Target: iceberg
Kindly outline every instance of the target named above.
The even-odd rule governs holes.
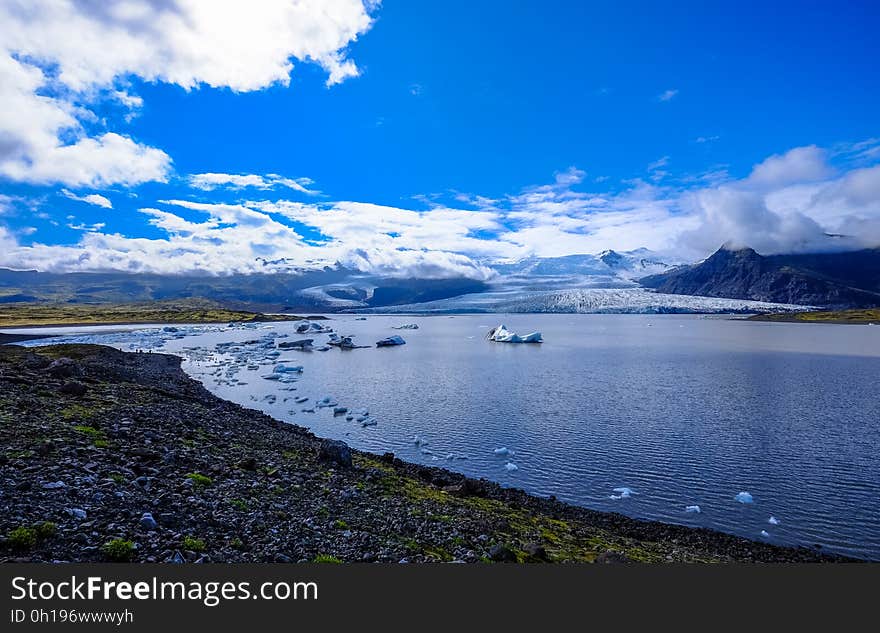
[[[274,367],[273,373],[277,374],[286,373],[302,373],[304,368],[301,366],[286,365],[282,364],[279,364]]]
[[[767,531],[763,530],[761,530],[760,535],[764,538],[769,538],[770,536],[770,535]]]
[[[774,516],[770,516],[768,520],[768,523],[772,525],[779,525],[781,521]]]
[[[406,343],[402,337],[398,335],[393,335],[395,336],[388,337],[376,342],[376,347],[396,346],[405,345]]]
[[[685,512],[690,513],[701,513],[701,509],[699,505],[690,505],[685,507]]]
[[[392,329],[401,330],[415,330],[419,329],[419,325],[412,323],[407,323],[409,324],[405,324],[398,326],[392,326]]]
[[[507,462],[505,465],[505,469],[510,472],[517,471],[518,467],[515,463],[511,462]]]
[[[493,454],[500,456],[511,456],[515,454],[515,452],[511,450],[506,447],[501,447],[503,448],[494,449]]]
[[[487,339],[494,342],[517,343],[542,343],[542,336],[540,332],[535,332],[522,336],[510,331],[503,324],[491,329],[487,332]]]
[[[285,341],[278,344],[278,347],[282,349],[295,349],[306,350],[311,348],[315,339],[299,339],[294,341]]]
[[[752,495],[748,492],[742,491],[737,494],[733,499],[744,504],[751,504],[754,500]]]
[[[627,499],[631,497],[632,495],[637,494],[635,491],[630,488],[626,487],[618,487],[613,489],[613,492],[619,494],[612,494],[609,498],[613,500]]]

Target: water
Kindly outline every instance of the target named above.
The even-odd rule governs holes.
[[[305,366],[299,381],[286,385],[260,378],[271,371],[272,363],[234,375],[247,385],[227,384],[211,365],[218,359],[192,347],[212,349],[217,342],[252,339],[265,334],[294,332],[295,322],[242,330],[208,327],[165,343],[163,350],[188,356],[183,367],[218,395],[312,429],[317,435],[344,439],[353,446],[377,452],[391,451],[406,460],[450,468],[591,508],[686,525],[703,526],[779,544],[814,546],[859,557],[880,559],[880,402],[876,392],[880,371],[880,327],[766,323],[683,315],[465,315],[452,317],[370,316],[365,322],[346,315],[327,322],[341,334],[355,334],[355,342],[370,343],[398,332],[408,341],[404,347],[304,353],[284,350],[280,357]],[[368,408],[379,424],[367,428],[325,409],[306,414],[300,410],[327,394],[350,408]],[[544,333],[543,345],[510,345],[484,341],[486,329],[501,322],[520,334],[537,329]],[[104,335],[99,339],[124,348],[134,340],[130,333]],[[390,326],[416,322],[421,329],[394,331]],[[754,501],[744,505],[733,498],[747,491]],[[493,450],[506,446],[514,456],[497,456]],[[292,402],[299,395],[311,398],[305,405]],[[416,435],[429,441],[425,447],[412,442]],[[622,495],[614,488],[630,488],[633,494]],[[685,511],[698,504],[701,513]],[[275,393],[275,404],[263,399]],[[313,335],[319,344],[327,335]]]

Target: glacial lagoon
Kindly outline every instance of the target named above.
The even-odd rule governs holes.
[[[680,315],[481,315],[425,316],[395,315],[335,315],[321,323],[369,348],[305,352],[276,349],[277,343],[309,336],[320,346],[328,334],[296,334],[297,322],[235,326],[146,326],[39,330],[60,338],[33,341],[31,345],[68,341],[105,343],[124,349],[173,353],[184,357],[184,369],[218,395],[368,451],[391,452],[408,461],[441,466],[587,507],[673,523],[712,528],[771,543],[813,547],[863,558],[880,559],[880,326],[765,323],[720,316]],[[543,344],[505,344],[486,341],[486,331],[502,323],[518,333],[543,332]],[[376,349],[375,341],[399,334],[407,344]],[[304,368],[276,380],[272,373],[279,363]],[[334,406],[315,406],[322,400],[351,411],[334,414]],[[404,324],[418,324],[418,329],[394,330]]]

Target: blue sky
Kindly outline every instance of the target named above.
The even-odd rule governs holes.
[[[0,266],[54,270],[104,269],[227,272],[265,269],[265,259],[297,264],[339,261],[382,272],[484,275],[491,261],[648,247],[680,261],[702,257],[726,240],[747,244],[766,252],[870,246],[880,242],[880,74],[876,70],[880,11],[876,3],[840,3],[398,2],[306,2],[297,9],[280,0],[243,16],[221,3],[175,2],[172,12],[135,0],[100,9],[86,2],[0,2],[0,76],[7,88],[0,88]]]

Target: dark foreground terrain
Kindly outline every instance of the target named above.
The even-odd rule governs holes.
[[[393,457],[351,451],[342,443],[321,440],[305,430],[215,397],[182,371],[177,357],[159,354],[123,353],[104,346],[74,345],[28,349],[0,345],[0,561],[80,561],[199,562],[273,561],[370,562],[429,561],[612,562],[719,561],[806,562],[838,560],[809,549],[785,549],[712,531],[632,520],[620,515],[595,512],[536,497],[440,469],[411,465]]]

